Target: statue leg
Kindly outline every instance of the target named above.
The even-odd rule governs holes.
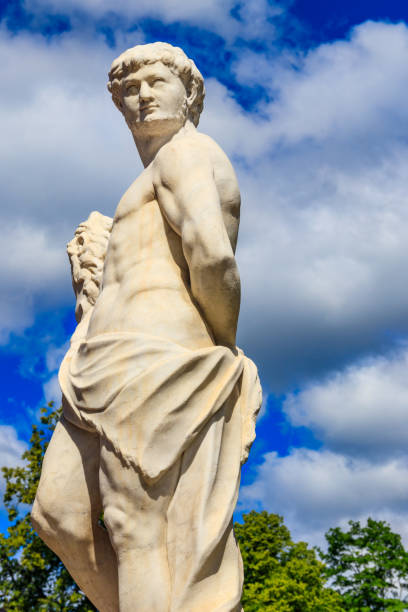
[[[102,442],[101,450],[100,487],[104,511],[104,517],[118,560],[119,590],[120,612],[168,612],[170,604],[170,578],[167,554],[167,536],[166,511],[178,479],[179,463],[175,466],[155,485],[148,487],[135,469],[125,466],[109,445]]]
[[[98,481],[100,449],[100,440],[99,436],[76,427],[63,419],[57,425],[44,458],[41,477],[32,511],[33,526],[44,541],[60,558],[76,582],[100,612],[118,612],[117,560],[107,532],[99,523],[102,510]]]

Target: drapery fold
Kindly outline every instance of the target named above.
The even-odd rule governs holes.
[[[246,460],[255,435],[255,420],[261,404],[261,390],[255,365],[239,350],[235,353],[222,345],[193,350],[151,335],[133,332],[105,333],[80,342],[73,343],[60,368],[59,379],[63,394],[64,417],[77,425],[98,433],[109,443],[125,464],[138,470],[148,486],[163,477],[179,461],[179,478],[167,510],[167,554],[172,585],[170,612],[233,612],[239,610],[243,576],[241,559],[232,528],[232,516],[238,496],[241,463]]]
[[[197,435],[208,420],[217,413],[239,383],[240,391],[237,408],[241,414],[242,427],[241,444],[241,462],[245,461],[251,444],[255,436],[255,421],[261,400],[261,391],[255,365],[239,350],[237,355],[222,345],[192,351],[170,341],[145,334],[128,332],[108,333],[77,343],[71,347],[60,369],[59,380],[64,396],[64,413],[67,418],[95,430],[108,441],[126,464],[139,468],[147,480],[156,480],[169,469]]]

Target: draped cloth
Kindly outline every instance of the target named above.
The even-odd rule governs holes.
[[[171,612],[233,612],[239,610],[243,576],[241,559],[232,530],[232,515],[237,499],[240,477],[240,466],[246,459],[255,435],[255,419],[261,403],[261,390],[255,365],[238,349],[236,354],[226,347],[218,346],[191,350],[168,340],[137,332],[117,332],[102,334],[86,340],[73,343],[60,368],[59,379],[63,394],[64,417],[78,426],[96,432],[107,441],[125,464],[139,470],[147,486],[165,477],[167,471],[179,462],[179,478],[167,510],[167,554],[171,579]]]

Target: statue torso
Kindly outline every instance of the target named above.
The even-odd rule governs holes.
[[[120,201],[115,214],[105,265],[102,291],[93,310],[88,330],[88,337],[108,332],[121,331],[137,331],[168,339],[191,348],[198,348],[213,345],[213,340],[190,290],[189,271],[182,249],[181,238],[169,225],[156,198],[152,177],[152,167],[148,166],[128,189]],[[234,249],[237,237],[239,218],[239,192],[234,173],[225,155],[211,140],[199,134],[204,146],[208,146],[208,154],[215,156],[214,163],[218,176],[217,184],[225,223]]]

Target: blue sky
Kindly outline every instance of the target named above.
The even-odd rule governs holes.
[[[0,464],[16,464],[44,401],[60,397],[55,376],[74,326],[73,299],[65,247],[76,226],[95,209],[112,216],[120,196],[142,168],[130,136],[105,87],[111,61],[128,46],[161,39],[182,47],[194,60],[206,79],[207,94],[200,129],[216,139],[234,162],[241,188],[243,203],[238,258],[244,290],[238,342],[259,367],[264,390],[264,404],[251,457],[244,470],[239,511],[262,508],[283,514],[295,537],[319,544],[328,527],[369,516],[386,519],[408,539],[408,462],[405,451],[408,441],[408,291],[405,279],[408,257],[408,62],[408,8],[404,2],[296,0],[200,1],[134,0],[23,0],[0,3],[1,94],[0,98],[2,211],[1,342]]]

